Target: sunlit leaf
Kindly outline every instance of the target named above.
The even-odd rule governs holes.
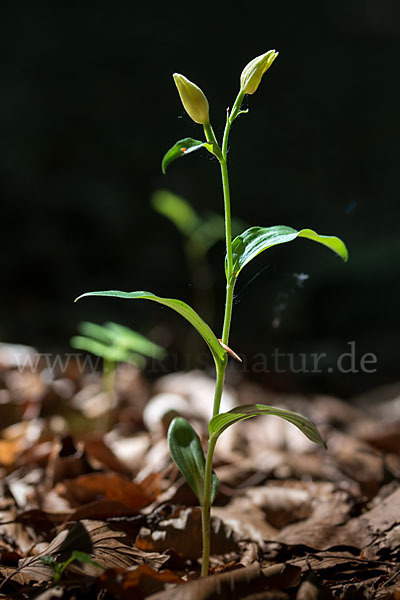
[[[293,241],[299,237],[306,238],[319,243],[327,247],[337,254],[346,262],[348,258],[348,254],[346,246],[340,238],[333,236],[328,236],[320,235],[310,229],[303,229],[299,231],[287,226],[275,226],[271,227],[253,227],[247,230],[235,238],[232,244],[233,266],[233,270],[236,278],[245,265],[246,265],[259,254],[264,251],[273,246]]]
[[[114,339],[114,344],[127,349],[127,350],[131,350],[152,358],[161,359],[165,357],[166,353],[162,347],[152,342],[144,336],[137,332],[132,330],[129,328],[113,322],[107,322],[105,326]]]
[[[326,448],[326,444],[320,435],[316,426],[310,419],[292,411],[287,410],[271,406],[260,404],[237,406],[226,413],[221,413],[213,417],[209,424],[209,428],[210,436],[218,436],[230,426],[242,420],[257,416],[268,415],[272,415],[280,417],[296,426],[305,436],[313,442]]]
[[[168,151],[164,156],[162,160],[162,172],[165,174],[168,166],[174,161],[203,147],[205,147],[211,151],[212,147],[209,143],[203,141],[195,140],[191,138],[184,138],[184,139],[177,141]]]
[[[168,441],[171,455],[173,460],[199,500],[200,504],[203,504],[204,492],[205,460],[203,450],[198,436],[189,423],[183,417],[175,417],[170,425],[168,432]],[[211,487],[212,491],[211,498],[211,503],[215,498],[218,487],[218,477],[213,473]]]
[[[72,347],[76,349],[83,350],[100,357],[108,361],[117,362],[126,362],[131,363],[140,368],[144,367],[145,363],[145,359],[140,355],[127,350],[118,346],[110,346],[96,340],[82,336],[74,336],[70,341]]]
[[[209,211],[202,215],[198,215],[188,201],[166,189],[160,189],[153,194],[151,200],[154,209],[161,214],[170,220],[182,234],[188,238],[187,243],[187,249],[191,256],[204,256],[208,251],[216,242],[225,238],[225,228],[224,217],[216,213]],[[238,234],[246,225],[242,220],[236,219],[232,219],[231,227],[234,234]]]
[[[44,564],[48,566],[52,567],[55,565],[56,561],[54,557],[50,556],[42,556],[41,558],[40,556],[40,561]]]
[[[104,571],[106,567],[104,567],[97,562],[93,560],[91,556],[87,553],[75,550],[71,552],[71,557],[78,561],[83,563],[90,564]]]
[[[187,200],[167,190],[162,189],[157,191],[152,196],[151,201],[155,210],[170,220],[182,234],[190,236],[193,232],[200,224],[201,220],[196,213]]]
[[[208,345],[213,355],[215,361],[222,362],[226,361],[226,353],[220,343],[211,329],[199,315],[188,305],[182,301],[175,299],[159,297],[149,292],[142,291],[132,292],[127,292],[111,290],[109,291],[98,291],[85,293],[74,300],[77,301],[84,297],[94,296],[111,297],[129,299],[145,299],[153,301],[171,308],[183,316],[186,320],[190,322],[203,338]]]
[[[106,344],[111,344],[113,340],[113,336],[112,334],[105,325],[101,325],[91,322],[85,321],[78,324],[78,330],[83,336],[91,338],[97,340]]]
[[[99,325],[94,323],[85,321],[78,325],[78,331],[83,335],[72,338],[71,345],[76,348],[90,352],[105,359],[120,362],[131,362],[139,366],[144,366],[144,360],[141,355],[162,359],[165,355],[165,350],[142,335],[137,332],[116,323],[108,322],[103,325]]]

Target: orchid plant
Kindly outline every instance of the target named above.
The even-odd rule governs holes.
[[[146,357],[161,360],[165,355],[164,349],[136,331],[116,323],[108,322],[102,325],[85,321],[78,325],[79,335],[73,337],[70,341],[71,347],[91,353],[103,360],[103,391],[111,397],[114,395],[115,387],[116,371],[118,363],[129,363],[142,370],[146,363]]]
[[[235,284],[243,268],[258,255],[273,246],[294,241],[298,238],[306,238],[325,246],[347,261],[348,255],[345,244],[337,237],[320,235],[311,229],[297,230],[287,226],[251,227],[233,239],[231,232],[232,225],[230,191],[228,172],[228,141],[231,128],[235,120],[248,111],[241,108],[245,96],[254,94],[258,89],[263,76],[279,55],[275,50],[270,50],[248,63],[241,73],[239,91],[231,110],[227,111],[226,123],[221,145],[217,140],[211,125],[207,98],[201,89],[181,74],[173,75],[183,106],[190,117],[203,128],[205,140],[198,140],[188,137],[175,143],[162,159],[162,172],[166,172],[167,167],[174,161],[203,148],[216,157],[220,167],[223,193],[226,253],[225,262],[226,292],[225,309],[221,340],[217,337],[206,322],[187,304],[181,300],[160,297],[150,292],[140,291],[131,292],[111,291],[88,292],[79,297],[92,296],[105,296],[130,299],[146,299],[170,307],[184,317],[201,335],[209,348],[215,363],[216,381],[212,414],[209,424],[209,435],[207,451],[205,457],[198,435],[184,418],[178,416],[171,422],[168,433],[169,446],[172,458],[198,498],[202,513],[202,530],[203,542],[201,576],[208,576],[210,549],[210,509],[218,490],[218,479],[213,470],[213,459],[215,447],[220,435],[230,426],[243,420],[260,415],[275,415],[293,424],[315,443],[325,447],[325,443],[315,425],[307,418],[294,412],[262,404],[238,406],[225,413],[219,412],[228,358],[235,354],[229,347],[229,340]]]

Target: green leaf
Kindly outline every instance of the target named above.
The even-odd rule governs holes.
[[[200,334],[208,345],[216,362],[223,363],[226,359],[226,353],[220,343],[211,329],[199,315],[188,305],[182,301],[175,299],[159,297],[149,292],[142,291],[132,292],[127,292],[111,290],[109,291],[98,291],[85,293],[75,299],[75,302],[84,297],[95,296],[123,298],[126,299],[147,299],[169,307],[177,312],[192,324],[192,325]]]
[[[85,321],[78,324],[78,330],[83,336],[91,338],[103,343],[107,344],[111,344],[113,341],[113,336],[112,334],[105,325],[101,325],[91,322]]]
[[[80,562],[90,564],[100,569],[105,570],[105,567],[104,567],[97,562],[93,560],[89,554],[79,551],[74,550],[76,551],[72,551],[71,556],[74,559],[79,561]]]
[[[164,156],[162,160],[162,171],[164,175],[167,168],[172,162],[181,157],[195,151],[201,149],[199,148],[205,147],[212,152],[212,145],[206,142],[192,139],[193,138],[184,138],[184,139],[177,141],[168,151]]]
[[[160,359],[165,356],[165,350],[161,347],[155,344],[139,333],[116,323],[108,322],[103,325],[99,325],[94,323],[85,321],[78,325],[78,330],[82,335],[71,338],[71,345],[76,348],[84,350],[106,359],[119,362],[125,361],[144,366],[144,359],[138,354]]]
[[[82,336],[74,336],[70,341],[72,347],[91,353],[108,361],[117,362],[126,362],[131,363],[140,368],[145,367],[145,359],[140,355],[117,346],[109,346],[90,338]]]
[[[262,252],[273,246],[293,241],[298,237],[303,237],[314,241],[326,246],[337,254],[346,262],[348,258],[348,254],[346,246],[339,237],[331,236],[323,236],[310,229],[303,229],[299,231],[287,226],[274,226],[272,227],[253,227],[247,230],[243,233],[235,238],[232,244],[233,264],[233,270],[236,278],[245,265]]]
[[[151,358],[161,359],[165,357],[166,353],[163,347],[150,341],[149,339],[135,331],[134,331],[129,328],[113,322],[108,322],[104,325],[114,338],[114,344],[126,349],[142,354]]]
[[[175,417],[170,425],[168,432],[168,442],[172,458],[178,468],[183,475],[195,494],[199,500],[200,504],[203,504],[204,492],[205,460],[203,450],[198,436],[189,423],[183,417]],[[214,500],[217,492],[219,482],[217,476],[213,472],[211,484],[211,504]]]
[[[48,555],[40,557],[40,561],[44,564],[53,568],[55,566],[56,562],[55,558],[54,557],[50,555]]]
[[[318,444],[326,448],[326,444],[320,435],[316,426],[311,420],[295,412],[271,406],[260,404],[237,406],[226,413],[221,413],[212,418],[209,424],[209,428],[210,436],[218,436],[230,426],[242,420],[257,416],[266,415],[274,415],[280,417],[296,426],[305,436],[313,442]]]
[[[190,236],[202,221],[188,202],[183,198],[167,190],[157,190],[152,196],[151,200],[153,208],[158,212],[170,220],[183,235]]]

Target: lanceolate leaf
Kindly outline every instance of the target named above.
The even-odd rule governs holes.
[[[151,201],[155,210],[170,220],[183,235],[190,236],[198,228],[202,221],[187,200],[169,191],[169,190],[162,189],[157,191],[152,195]]]
[[[157,359],[161,359],[165,357],[166,353],[162,347],[152,342],[144,336],[139,333],[119,324],[112,322],[108,322],[104,325],[112,335],[114,344],[126,349],[141,353],[146,356]]]
[[[193,138],[184,138],[184,139],[177,141],[168,151],[164,156],[162,160],[162,171],[164,175],[167,168],[172,162],[181,157],[195,151],[200,149],[201,147],[205,147],[211,151],[212,151],[212,146],[206,142],[192,139]]]
[[[127,292],[111,290],[109,291],[103,291],[87,292],[76,298],[76,301],[84,297],[93,296],[114,297],[128,299],[147,299],[169,307],[183,316],[200,334],[208,345],[213,355],[215,361],[222,362],[226,359],[226,353],[220,343],[211,329],[199,315],[188,305],[182,301],[175,299],[167,298],[163,298],[146,291]]]
[[[218,436],[230,426],[242,420],[261,415],[274,415],[280,417],[296,426],[310,440],[326,448],[326,445],[321,437],[315,424],[307,418],[297,413],[287,410],[261,404],[249,405],[251,404],[236,407],[226,413],[221,413],[212,418],[209,424],[210,437],[214,436]]]
[[[175,417],[171,423],[168,432],[168,441],[171,455],[173,460],[199,500],[200,504],[203,504],[204,494],[205,460],[203,450],[198,436],[189,423],[183,417]],[[211,504],[215,498],[218,487],[218,478],[213,472],[211,486],[212,491],[211,498]]]
[[[129,362],[141,368],[143,368],[145,364],[145,359],[141,355],[120,347],[107,345],[103,343],[85,336],[74,336],[70,341],[72,347],[89,352],[106,360],[116,362]]]
[[[113,335],[106,326],[86,321],[82,322],[78,325],[78,329],[81,335],[94,339],[105,344],[112,344],[113,340]]]
[[[294,240],[299,237],[306,238],[324,245],[340,256],[346,262],[348,258],[348,253],[345,244],[337,237],[320,235],[310,229],[303,229],[299,231],[287,226],[274,226],[272,227],[252,227],[234,239],[232,246],[233,260],[233,270],[236,278],[242,269],[247,264],[260,253],[275,245],[286,243]]]
[[[71,558],[73,558],[76,560],[81,561],[79,562],[90,564],[99,568],[99,569],[106,570],[106,568],[98,563],[98,562],[94,561],[89,554],[80,551],[74,550],[71,554]]]

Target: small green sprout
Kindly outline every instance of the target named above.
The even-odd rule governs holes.
[[[239,91],[231,110],[227,111],[226,123],[221,145],[217,141],[209,119],[209,106],[205,95],[197,86],[181,75],[174,77],[184,108],[192,119],[203,127],[205,141],[188,138],[177,141],[162,159],[162,169],[164,173],[172,162],[198,150],[203,147],[217,158],[221,173],[224,209],[224,222],[226,251],[225,262],[226,292],[225,309],[221,340],[216,336],[208,324],[187,304],[177,299],[160,297],[146,291],[124,292],[114,290],[84,293],[77,299],[88,296],[101,296],[131,299],[146,299],[170,307],[184,317],[204,339],[214,359],[216,371],[216,383],[212,416],[209,423],[208,449],[205,456],[198,436],[190,424],[182,417],[176,417],[171,423],[168,433],[168,441],[172,458],[198,498],[202,513],[203,542],[201,576],[208,576],[210,549],[210,509],[218,489],[218,480],[212,468],[215,447],[220,435],[230,426],[243,420],[263,415],[275,415],[294,425],[309,439],[323,447],[327,447],[316,426],[307,418],[294,412],[262,404],[238,406],[226,413],[219,412],[228,356],[234,354],[229,347],[234,288],[238,277],[243,268],[258,255],[273,246],[291,242],[299,238],[305,238],[326,246],[346,262],[348,257],[346,246],[338,237],[321,235],[310,229],[297,230],[287,226],[251,227],[232,239],[232,227],[230,189],[228,173],[228,143],[231,126],[236,119],[247,111],[241,109],[245,94],[252,95],[258,90],[263,76],[275,60],[278,54],[275,50],[271,50],[249,62],[241,74]],[[191,220],[194,224],[197,220],[191,215]]]
[[[83,563],[90,564],[104,571],[105,569],[104,567],[92,559],[90,555],[80,551],[73,551],[68,559],[62,562],[58,562],[56,558],[50,555],[46,556],[40,557],[41,562],[46,565],[50,567],[53,571],[53,583],[57,584],[61,579],[64,572],[70,564],[76,561]]]
[[[151,200],[154,210],[171,221],[182,236],[183,246],[187,267],[191,277],[193,289],[193,300],[196,310],[201,313],[208,322],[213,323],[215,311],[215,300],[212,287],[213,273],[207,258],[209,250],[218,242],[225,239],[224,217],[216,212],[208,211],[201,215],[197,213],[186,199],[166,189],[160,189],[153,193]],[[232,231],[238,234],[245,228],[245,223],[238,219],[232,219]],[[188,350],[190,354],[193,347],[198,351],[197,344],[193,344],[191,339]]]
[[[145,357],[156,359],[162,359],[165,355],[165,350],[142,335],[124,326],[111,322],[100,325],[89,322],[83,322],[78,325],[78,330],[81,335],[73,337],[70,342],[72,347],[89,352],[103,359],[103,390],[112,397],[115,386],[115,376],[117,363],[126,362],[141,368],[145,365]]]

